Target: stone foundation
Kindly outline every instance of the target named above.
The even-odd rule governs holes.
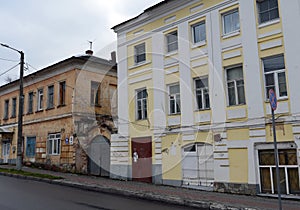
[[[252,195],[256,195],[258,191],[258,185],[250,184],[231,183],[219,183],[215,182],[214,185],[214,191],[218,192],[227,193],[237,194]]]

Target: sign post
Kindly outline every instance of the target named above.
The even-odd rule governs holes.
[[[269,92],[269,99],[271,107],[272,117],[273,134],[274,140],[274,149],[276,169],[276,179],[278,195],[279,210],[282,210],[281,194],[280,187],[280,181],[279,164],[279,158],[277,145],[276,134],[276,130],[275,121],[274,112],[277,108],[277,100],[276,95],[273,89],[270,89]]]

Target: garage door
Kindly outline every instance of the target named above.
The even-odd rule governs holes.
[[[90,174],[95,175],[102,176],[106,176],[106,177],[110,175],[110,144],[108,139],[103,136],[98,136],[94,138],[89,146],[88,151],[89,160],[88,163],[88,170]]]
[[[183,159],[182,163],[183,177],[183,185],[194,186],[213,187],[214,179],[214,173],[213,150],[213,146],[209,144],[202,144],[198,143],[200,144],[195,144],[187,146],[183,149]]]

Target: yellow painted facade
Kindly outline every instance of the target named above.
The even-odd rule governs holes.
[[[246,128],[242,128],[244,129],[228,129],[227,132],[227,139],[232,141],[237,140],[249,140],[249,130]]]
[[[173,135],[168,135],[162,138],[162,171],[163,179],[172,180],[177,180],[182,178],[181,162],[182,158],[181,143],[181,135],[177,134]],[[172,145],[174,145],[176,149],[172,154],[171,149]]]
[[[228,149],[229,159],[230,177],[230,181],[233,183],[247,183],[248,181],[248,166],[247,162],[248,158],[248,150],[245,148],[241,148],[239,149]]]
[[[230,189],[223,189],[225,183],[230,187],[237,183],[242,189],[251,188],[250,192],[242,192],[248,194],[253,194],[263,185],[257,174],[259,164],[258,157],[260,151],[272,149],[273,136],[272,134],[270,106],[266,91],[266,87],[267,74],[273,75],[274,87],[285,89],[282,84],[286,84],[287,97],[278,98],[278,108],[275,112],[275,117],[277,121],[277,138],[281,148],[288,149],[288,143],[297,142],[300,135],[299,125],[293,120],[291,86],[295,89],[295,85],[290,83],[289,71],[299,64],[289,64],[285,34],[282,15],[282,0],[278,0],[279,17],[260,24],[259,1],[244,1],[201,0],[192,2],[174,1],[168,5],[164,2],[147,10],[139,16],[112,29],[125,36],[127,40],[120,49],[126,48],[126,52],[123,56],[127,59],[127,69],[120,69],[128,72],[129,82],[127,86],[129,99],[128,114],[129,125],[125,138],[152,136],[152,163],[161,166],[161,176],[162,182],[177,186],[189,183],[199,186],[205,185],[217,191],[235,192]],[[148,119],[136,120],[136,110],[135,91],[145,87],[148,93],[147,102]],[[285,59],[285,69],[278,69],[265,71],[263,62],[266,57],[283,55]],[[146,42],[146,63],[134,66],[134,46]],[[180,84],[180,92],[180,113],[169,114],[171,103],[176,103],[178,98],[169,93],[169,85]],[[205,24],[205,39],[195,43],[194,30],[201,30],[192,27],[201,22]],[[238,23],[233,22],[227,29],[233,30],[225,34],[225,17],[233,11],[238,12]],[[232,81],[228,81],[228,68],[241,67],[243,73],[234,73]],[[176,31],[178,38],[173,43],[169,43],[165,35]],[[200,174],[204,163],[201,158],[205,158],[206,176],[204,181]],[[230,96],[235,99],[244,96],[246,102],[236,103],[229,100]],[[163,116],[151,114],[154,107],[160,107]],[[156,88],[163,92],[159,99],[154,97]],[[167,52],[167,47],[171,44],[177,45],[174,51]],[[199,78],[209,84],[199,83],[197,88],[195,80]],[[284,72],[285,78],[279,81],[279,71]],[[153,70],[153,66],[163,70],[163,72]],[[153,48],[157,56],[150,56]],[[162,116],[164,124],[159,124]],[[184,159],[183,154],[187,154],[188,159]],[[160,49],[156,44],[165,46]],[[161,40],[152,34],[158,34]],[[209,102],[209,107],[203,107]],[[198,163],[193,164],[192,160]],[[155,127],[157,122],[159,126]]]

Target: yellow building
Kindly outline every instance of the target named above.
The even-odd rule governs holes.
[[[268,89],[274,89],[277,95],[278,107],[276,111],[276,129],[279,151],[281,182],[281,191],[285,194],[300,194],[299,178],[300,149],[300,112],[299,70],[300,62],[298,58],[300,30],[296,26],[299,19],[299,0],[253,0],[165,0],[143,11],[140,15],[113,27],[118,36],[118,114],[119,118],[118,135],[112,136],[111,177],[137,180],[162,184],[244,194],[277,194],[276,187],[273,138],[271,122],[271,111],[268,99]]]
[[[115,132],[112,116],[116,116],[116,100],[117,78],[116,61],[110,61],[93,56],[90,53],[78,56],[74,56],[42,69],[25,77],[24,78],[24,94],[23,137],[22,148],[24,164],[32,164],[46,168],[83,173],[90,173],[98,175],[108,175],[110,164],[109,144],[111,132]],[[0,86],[0,163],[16,164],[17,152],[18,115],[19,93],[19,80]],[[99,163],[99,154],[105,162]]]

